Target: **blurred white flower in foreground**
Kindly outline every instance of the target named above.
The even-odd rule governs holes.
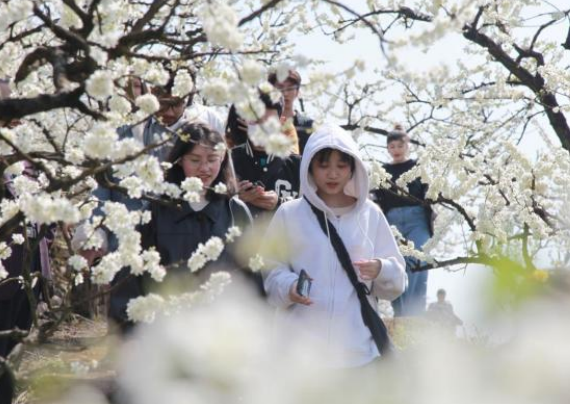
[[[256,301],[251,292],[232,289],[230,293],[225,293],[213,303],[182,312],[174,316],[158,317],[155,323],[149,326],[141,326],[136,337],[127,344],[119,373],[119,382],[129,401],[141,404],[161,402],[176,403],[219,403],[240,402],[253,403],[308,402],[318,396],[320,401],[331,402],[341,392],[334,380],[340,378],[341,372],[332,373],[315,367],[312,355],[320,355],[322,351],[302,338],[285,338],[275,345],[277,341],[272,338],[270,314],[265,304]],[[361,382],[372,387],[376,384],[362,381],[355,385],[361,391]]]

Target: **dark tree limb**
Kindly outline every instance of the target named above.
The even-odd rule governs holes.
[[[555,95],[551,92],[546,90],[544,78],[538,73],[534,75],[524,68],[507,54],[498,43],[494,42],[490,37],[478,31],[477,26],[480,15],[483,11],[482,7],[472,25],[467,24],[463,30],[463,36],[468,40],[486,49],[489,53],[497,62],[501,64],[525,86],[534,92],[540,102],[543,106],[548,119],[559,139],[563,148],[570,151],[570,128],[564,115],[561,111]]]
[[[271,0],[265,4],[257,10],[253,12],[249,15],[243,18],[239,21],[238,26],[241,26],[247,23],[260,16],[266,11],[272,8],[273,8],[283,0]]]

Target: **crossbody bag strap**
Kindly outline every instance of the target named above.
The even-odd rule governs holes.
[[[336,229],[328,219],[326,219],[325,213],[317,208],[305,197],[305,199],[311,208],[317,219],[325,235],[330,235],[330,240],[337,256],[351,283],[355,289],[360,303],[362,317],[365,325],[369,328],[375,343],[382,356],[388,355],[393,348],[386,326],[376,311],[371,305],[368,296],[370,292],[368,288],[364,283],[359,281],[350,256],[341,238]]]

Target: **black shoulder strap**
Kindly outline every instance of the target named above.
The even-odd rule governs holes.
[[[305,199],[316,216],[321,228],[325,234],[330,234],[330,241],[340,262],[356,291],[361,307],[361,312],[364,323],[370,330],[374,341],[378,349],[382,356],[387,356],[394,349],[386,327],[382,320],[376,311],[371,305],[367,297],[371,293],[366,285],[358,280],[358,277],[355,271],[349,254],[335,227],[326,218],[325,214],[320,210],[310,203],[306,196]]]

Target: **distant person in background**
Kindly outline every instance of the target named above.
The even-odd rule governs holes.
[[[304,114],[304,109],[303,100],[299,98],[302,79],[299,73],[295,70],[290,70],[286,79],[282,81],[278,81],[275,71],[269,75],[268,80],[274,87],[280,91],[283,97],[283,111],[281,115],[281,119],[284,124],[287,120],[291,120],[296,130],[299,141],[299,149],[298,154],[302,155],[305,146],[310,135],[313,131],[313,120]],[[296,110],[294,104],[296,99],[299,99],[300,106],[302,112]]]
[[[54,234],[54,226],[46,227],[28,221],[25,226],[19,226],[0,240],[10,246],[12,252],[9,257],[2,260],[0,270],[7,278],[0,277],[0,332],[7,332],[17,328],[21,330],[30,330],[33,322],[33,308],[30,301],[30,297],[37,301],[40,297],[42,290],[47,290],[43,284],[51,278],[49,250]],[[14,392],[13,380],[0,362],[0,404],[11,403]],[[14,176],[4,173],[0,178],[0,200],[13,200],[18,197],[17,190],[14,184]],[[5,360],[19,342],[9,337],[0,337],[0,359]],[[23,276],[27,268],[31,277],[36,276],[39,282],[32,281],[31,296],[18,279]],[[8,80],[0,80],[0,99],[6,99],[10,97],[10,89]],[[23,174],[32,180],[37,178],[37,172],[28,161],[24,161],[25,168]],[[20,124],[19,120],[0,121],[0,128],[14,128]],[[25,237],[25,242],[20,244],[13,242],[12,235],[19,235]],[[47,295],[42,297],[47,300]]]
[[[455,327],[463,324],[463,322],[454,312],[452,304],[446,300],[446,293],[445,289],[439,289],[437,292],[437,301],[430,304],[427,311],[427,317],[434,322],[455,332]]]
[[[401,126],[396,126],[395,130],[388,134],[387,143],[388,152],[392,158],[392,162],[384,165],[385,170],[391,175],[392,187],[388,189],[377,189],[372,192],[372,197],[381,207],[389,223],[397,228],[404,238],[413,242],[416,249],[421,249],[432,235],[431,224],[432,211],[430,207],[424,204],[426,192],[428,187],[417,178],[409,183],[407,187],[407,193],[398,192],[395,185],[396,181],[405,173],[415,167],[417,162],[409,157],[409,137]],[[428,271],[413,271],[423,263],[412,257],[406,257],[406,269],[408,277],[408,285],[405,292],[396,300],[392,302],[395,317],[420,315],[425,312],[428,275]]]

